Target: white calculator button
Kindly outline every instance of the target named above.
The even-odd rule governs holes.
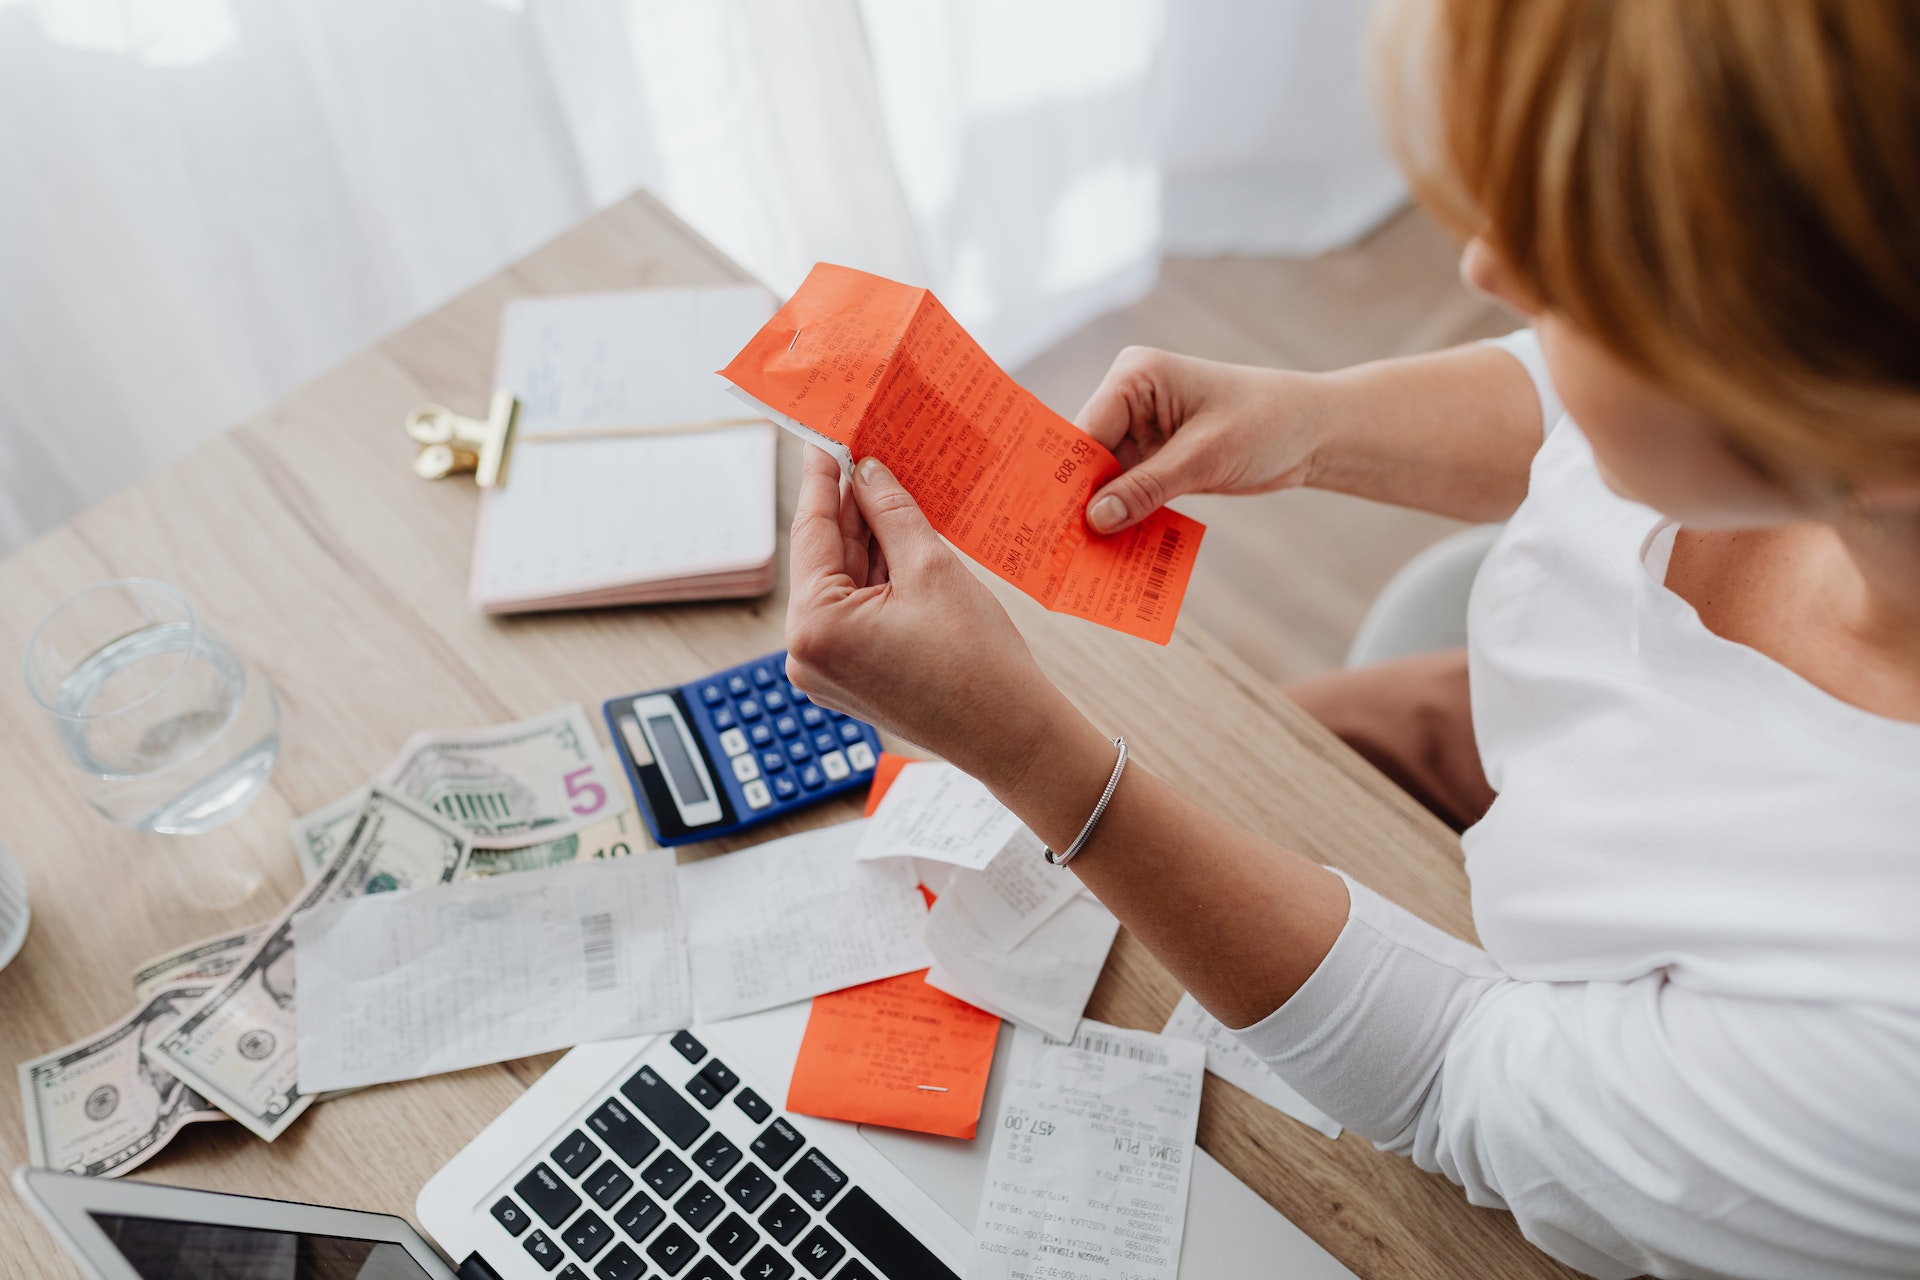
[[[764,781],[758,779],[745,783],[743,791],[746,802],[753,809],[763,809],[771,805],[771,795]]]
[[[731,764],[737,780],[743,783],[750,782],[760,777],[760,773],[757,763],[751,755],[737,755],[732,758]]]
[[[847,761],[855,771],[862,771],[875,767],[875,757],[869,745],[864,741],[855,743],[846,749]]]
[[[719,741],[726,754],[731,757],[739,757],[748,751],[749,744],[743,732],[737,728],[732,728],[721,733]]]
[[[820,766],[829,780],[836,781],[847,779],[851,772],[846,758],[840,751],[831,751],[819,757]]]

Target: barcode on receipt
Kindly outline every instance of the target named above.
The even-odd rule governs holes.
[[[1142,592],[1136,616],[1141,620],[1152,621],[1160,613],[1162,598],[1175,565],[1177,552],[1182,539],[1180,529],[1170,528],[1164,531],[1154,554],[1154,559],[1149,568],[1146,586]]]
[[[617,950],[611,913],[598,913],[580,917],[580,923],[586,970],[586,986],[589,991],[601,991],[612,990],[618,985]]]
[[[1099,1033],[1083,1032],[1072,1041],[1073,1048],[1105,1054],[1109,1056],[1125,1058],[1155,1066],[1167,1066],[1169,1061],[1166,1052],[1158,1047],[1117,1040]]]

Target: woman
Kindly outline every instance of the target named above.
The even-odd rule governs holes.
[[[1510,520],[1475,585],[1466,673],[1472,720],[1442,659],[1396,736],[1442,758],[1462,820],[1481,950],[1444,936],[1352,881],[1204,811],[1134,765],[1070,867],[1200,1000],[1308,1098],[1361,1134],[1463,1184],[1474,1203],[1508,1207],[1540,1248],[1597,1276],[1920,1275],[1920,73],[1920,15],[1910,6],[1841,0],[1438,0],[1406,65],[1432,92],[1398,115],[1416,183],[1470,238],[1462,266],[1471,282],[1529,314],[1536,336],[1315,376],[1223,366],[1144,350],[1124,352],[1078,421],[1130,466],[1088,505],[1093,527],[1116,531],[1180,492],[1248,493],[1307,483],[1475,520]],[[1115,769],[1115,745],[1042,676],[1008,618],[874,459],[843,489],[831,462],[810,456],[794,530],[789,672],[811,694],[939,753],[980,778],[1054,850],[1076,841]],[[1316,694],[1323,715],[1379,698],[1351,682]]]

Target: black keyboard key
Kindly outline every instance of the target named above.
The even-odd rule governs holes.
[[[562,1260],[562,1255],[558,1246],[543,1231],[535,1230],[523,1243],[523,1247],[534,1260],[546,1271],[552,1271]]]
[[[691,1177],[691,1170],[672,1151],[664,1151],[642,1172],[642,1178],[662,1198],[670,1197]]]
[[[622,1086],[622,1092],[672,1142],[683,1149],[691,1145],[709,1126],[709,1122],[681,1093],[666,1082],[650,1067],[643,1067]]]
[[[724,1177],[741,1159],[742,1152],[718,1131],[707,1138],[693,1154],[694,1163],[710,1177],[717,1181]]]
[[[676,1224],[669,1224],[646,1248],[647,1254],[669,1275],[676,1275],[693,1261],[698,1252],[697,1242]]]
[[[659,1144],[659,1139],[624,1106],[618,1100],[610,1098],[587,1118],[587,1125],[594,1130],[615,1154],[630,1167],[637,1167]]]
[[[696,1075],[687,1083],[687,1091],[704,1107],[710,1110],[718,1104],[724,1094],[702,1075]]]
[[[804,1145],[804,1140],[797,1130],[783,1118],[776,1118],[751,1144],[753,1151],[773,1169],[777,1171]]]
[[[781,1244],[789,1244],[807,1224],[807,1212],[790,1197],[784,1194],[779,1196],[765,1212],[760,1215],[759,1222]]]
[[[783,1181],[799,1195],[801,1201],[817,1212],[821,1210],[847,1185],[847,1176],[827,1159],[817,1148],[809,1148],[805,1154],[786,1174]]]
[[[835,1275],[835,1280],[881,1280],[878,1276],[856,1258],[849,1259],[844,1267]]]
[[[692,1271],[688,1273],[687,1280],[737,1280],[735,1273],[724,1268],[714,1258],[703,1256],[696,1264]]]
[[[764,1123],[773,1112],[769,1104],[750,1088],[741,1090],[734,1098],[734,1104],[756,1124]]]
[[[666,1216],[665,1210],[644,1192],[637,1192],[619,1211],[614,1218],[615,1223],[636,1241],[642,1241],[663,1222]]]
[[[794,1273],[793,1265],[773,1250],[771,1246],[763,1246],[748,1264],[741,1274],[749,1280],[788,1280]]]
[[[490,1212],[503,1227],[516,1238],[530,1226],[530,1220],[526,1212],[509,1197],[503,1197],[494,1204]]]
[[[581,1130],[575,1129],[550,1152],[550,1156],[567,1176],[577,1179],[599,1158],[600,1150]]]
[[[802,1265],[813,1277],[822,1278],[845,1254],[845,1247],[822,1227],[815,1227],[800,1243],[794,1252]]]
[[[888,1280],[960,1280],[933,1253],[861,1188],[853,1187],[845,1194],[827,1215],[827,1221]]]
[[[515,1185],[515,1191],[549,1227],[557,1227],[568,1219],[581,1202],[579,1196],[569,1189],[549,1167],[543,1163],[537,1165]]]
[[[645,1270],[645,1263],[635,1251],[623,1242],[615,1245],[594,1269],[594,1274],[602,1280],[639,1280]]]
[[[588,1211],[579,1216],[565,1231],[562,1237],[567,1246],[584,1261],[591,1262],[595,1256],[613,1240],[612,1229],[595,1213]]]
[[[697,1063],[706,1056],[707,1051],[704,1045],[688,1031],[682,1030],[673,1035],[670,1042],[675,1049],[691,1063]]]
[[[587,1273],[581,1270],[578,1265],[568,1262],[558,1274],[557,1280],[587,1280]]]
[[[696,1181],[680,1198],[675,1205],[675,1211],[697,1232],[704,1232],[725,1206],[717,1192],[704,1183]]]
[[[749,1213],[755,1212],[775,1188],[775,1184],[769,1175],[755,1165],[749,1164],[726,1185],[727,1193]]]
[[[613,1206],[621,1201],[634,1186],[633,1179],[628,1175],[612,1160],[606,1160],[582,1184],[585,1191],[602,1209],[611,1210]]]
[[[724,1095],[732,1090],[739,1082],[739,1077],[718,1058],[713,1058],[698,1073],[703,1077]]]
[[[737,1265],[759,1240],[759,1234],[738,1214],[729,1213],[708,1236],[709,1247],[722,1256],[728,1263]]]

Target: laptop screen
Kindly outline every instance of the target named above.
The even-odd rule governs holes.
[[[202,1222],[128,1216],[94,1211],[89,1214],[142,1280],[431,1280],[427,1273],[399,1244]]]

